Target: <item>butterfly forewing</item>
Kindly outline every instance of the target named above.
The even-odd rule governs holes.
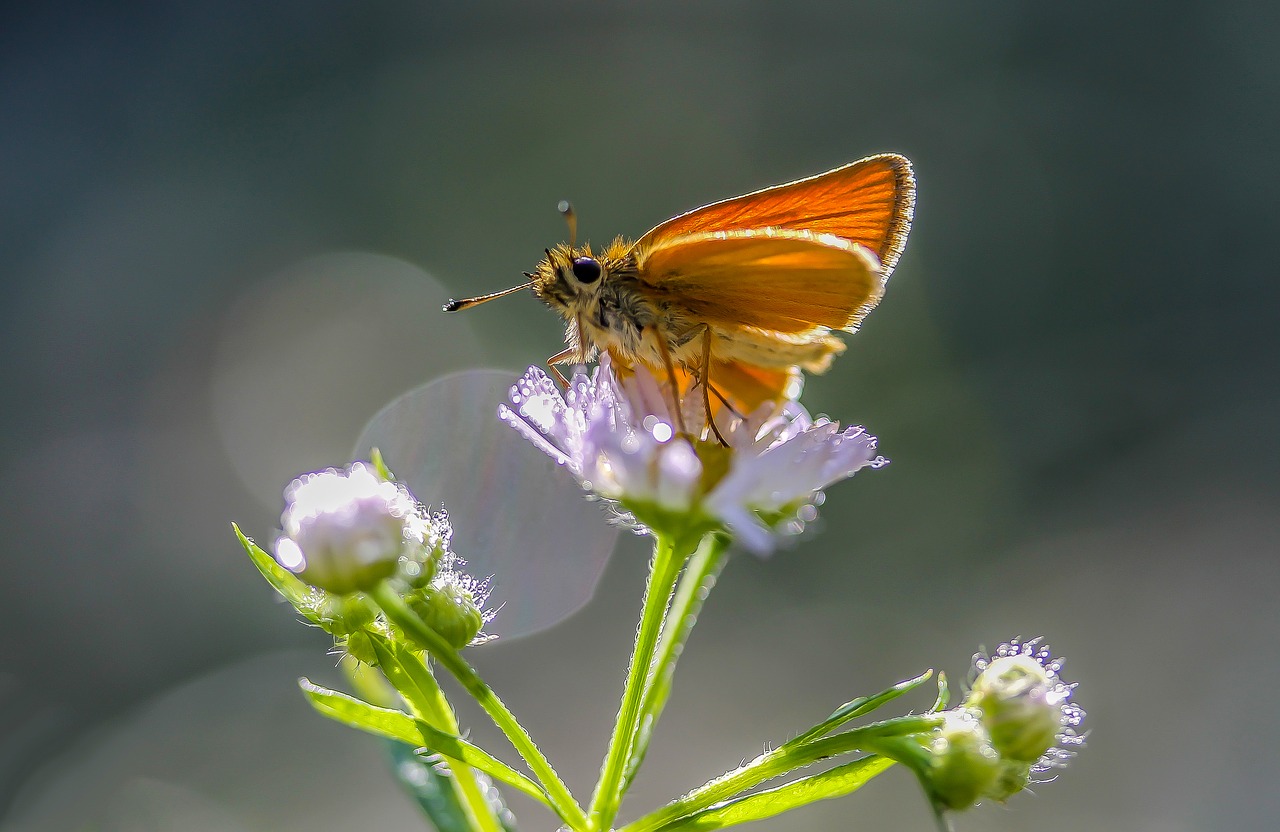
[[[656,287],[699,320],[721,327],[749,326],[781,333],[804,333],[819,327],[842,329],[853,328],[881,297],[883,281],[877,260],[865,247],[831,235],[771,228],[767,229],[696,233],[674,238],[663,237],[638,255],[640,282]]]
[[[517,374],[492,370],[471,370],[437,379],[396,399],[372,419],[357,441],[356,458],[367,459],[371,448],[378,447],[391,471],[427,506],[447,508],[454,529],[453,550],[467,562],[466,570],[476,578],[493,577],[489,607],[502,607],[485,631],[508,639],[544,629],[569,616],[590,599],[619,533],[610,525],[600,504],[589,502],[572,477],[496,417],[497,405],[505,400]]]
[[[906,158],[892,153],[868,157],[825,173],[707,205],[667,221],[652,229],[637,244],[637,253],[670,239],[700,232],[757,229],[772,227],[832,234],[866,246],[879,257],[885,277],[891,272],[903,250],[914,210],[915,186],[911,165]]]

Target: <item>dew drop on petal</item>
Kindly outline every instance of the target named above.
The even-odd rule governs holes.
[[[655,440],[660,443],[664,443],[670,440],[673,435],[673,431],[670,425],[659,421],[652,425],[651,432]]]

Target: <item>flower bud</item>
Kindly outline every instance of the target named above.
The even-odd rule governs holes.
[[[407,599],[410,607],[425,624],[441,636],[453,647],[460,650],[472,642],[479,633],[486,619],[481,609],[483,599],[477,597],[471,578],[444,571],[430,586],[416,592]]]
[[[372,667],[379,663],[369,635],[363,631],[355,631],[342,640],[339,645],[343,651],[356,660]]]
[[[994,783],[987,791],[984,796],[1002,803],[1008,800],[1012,796],[1025,789],[1030,782],[1032,770],[1032,764],[1005,759],[1001,763],[999,774]]]
[[[371,589],[394,573],[401,558],[425,562],[431,548],[426,541],[430,528],[415,500],[402,485],[381,480],[361,462],[344,471],[331,469],[298,477],[285,490],[286,507],[281,519],[284,535],[276,542],[276,560],[314,586],[339,595]]]
[[[345,595],[335,595],[327,593],[317,593],[321,600],[313,608],[321,628],[336,638],[340,638],[356,632],[372,622],[378,612],[368,597],[360,593]]]
[[[932,758],[926,776],[933,797],[942,807],[959,810],[971,806],[994,786],[1001,771],[1001,761],[985,729],[974,713],[965,709],[946,712],[944,723],[936,730],[930,742],[929,749]]]
[[[996,749],[1006,759],[1028,764],[1034,763],[1054,745],[1062,728],[1063,705],[1071,690],[1062,684],[1034,657],[1022,653],[994,658],[978,676],[965,704],[978,711]]]

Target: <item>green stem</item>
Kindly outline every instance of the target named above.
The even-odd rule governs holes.
[[[676,553],[682,541],[670,536],[658,534],[635,643],[619,713],[589,811],[589,829],[598,832],[609,829],[618,811],[624,790],[621,786],[624,766],[630,755],[631,743],[636,734],[641,703],[650,678],[650,669],[671,593],[684,560],[683,553]]]
[[[632,751],[625,767],[621,790],[626,791],[644,759],[655,728],[671,692],[674,670],[705,600],[728,558],[729,536],[719,532],[711,532],[704,537],[700,546],[690,560],[676,590],[656,652],[654,677],[645,692],[641,706],[637,731],[632,744]]]
[[[371,595],[392,623],[403,630],[430,653],[477,701],[507,737],[546,791],[562,820],[573,830],[585,830],[588,824],[586,816],[556,772],[534,743],[527,732],[496,694],[479,676],[473,668],[437,633],[422,622],[388,584],[384,583],[373,590]]]
[[[424,721],[452,735],[460,735],[459,725],[453,710],[428,667],[415,657],[402,655],[393,657],[408,678],[410,685],[398,686],[403,694],[409,686],[410,704]],[[477,829],[481,832],[505,832],[503,827],[479,783],[471,766],[458,760],[449,760],[449,768],[453,775],[455,790],[472,829]]]

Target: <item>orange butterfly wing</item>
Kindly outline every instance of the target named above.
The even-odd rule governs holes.
[[[865,246],[879,257],[885,279],[892,272],[904,248],[913,215],[915,199],[915,181],[910,161],[898,154],[881,154],[859,160],[828,172],[707,205],[666,221],[648,232],[635,244],[638,252],[673,238],[701,232],[759,229],[770,227],[831,234]]]
[[[773,228],[758,230],[736,230],[698,233],[659,240],[651,247],[636,254],[640,280],[658,293],[669,294],[697,320],[725,328],[748,326],[779,333],[802,334],[821,328],[852,330],[879,300],[884,289],[881,268],[875,256],[864,246],[832,235]]]
[[[641,281],[660,293],[666,293],[699,320],[724,328],[749,327],[796,337],[838,329],[852,331],[881,298],[884,283],[901,256],[913,215],[916,188],[909,160],[896,154],[879,154],[825,173],[707,205],[662,223],[643,236],[633,247]],[[712,357],[711,385],[736,408],[748,413],[764,402],[794,397],[799,390],[799,371],[768,368]]]

